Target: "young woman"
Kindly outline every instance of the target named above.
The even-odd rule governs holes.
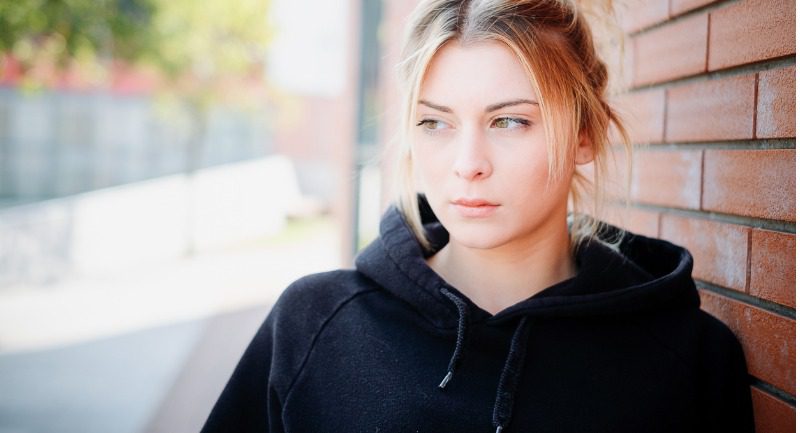
[[[409,25],[402,71],[406,86],[405,134],[400,151],[401,199],[382,217],[380,237],[357,256],[356,269],[312,275],[295,282],[283,294],[252,341],[206,423],[203,432],[634,432],[752,432],[753,425],[748,376],[740,344],[726,326],[699,309],[699,298],[691,276],[692,258],[685,249],[662,240],[626,233],[577,211],[586,208],[599,210],[607,156],[609,124],[625,130],[606,101],[607,72],[596,53],[587,23],[570,0],[429,0],[418,6]],[[594,167],[592,183],[575,170],[591,161]]]

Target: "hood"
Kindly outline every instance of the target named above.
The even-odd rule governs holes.
[[[659,310],[699,307],[699,296],[691,276],[692,258],[687,250],[668,242],[626,232],[617,252],[597,240],[582,243],[575,253],[577,272],[575,276],[555,284],[493,315],[477,306],[457,289],[446,282],[427,265],[426,259],[448,243],[448,233],[437,220],[422,195],[420,201],[421,219],[434,250],[426,255],[399,209],[393,206],[383,216],[380,226],[380,236],[356,257],[356,269],[411,306],[437,328],[457,328],[453,352],[445,374],[438,387],[444,390],[466,355],[466,339],[470,324],[481,320],[489,324],[500,323],[517,319],[502,372],[498,384],[492,418],[495,433],[501,433],[511,422],[516,390],[525,364],[529,328],[532,321],[562,318],[634,314]],[[618,227],[608,226],[607,235],[615,236],[621,231]]]
[[[627,314],[677,308],[695,308],[699,306],[699,297],[691,275],[693,260],[686,249],[666,241],[626,232],[617,252],[601,242],[593,240],[582,244],[576,251],[577,274],[573,277],[553,285],[520,302],[492,315],[474,304],[455,287],[451,286],[428,266],[426,259],[448,242],[448,233],[436,218],[425,200],[422,196],[420,200],[421,217],[434,251],[426,254],[399,209],[394,205],[386,211],[380,223],[380,236],[358,254],[356,261],[356,269],[399,298],[410,304],[437,327],[452,327],[457,317],[453,309],[452,300],[442,292],[443,288],[459,297],[466,305],[471,321],[503,322],[522,316],[544,318]],[[608,224],[607,235],[615,235],[620,229]]]

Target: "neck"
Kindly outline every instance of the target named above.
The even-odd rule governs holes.
[[[524,238],[490,249],[479,249],[466,247],[453,240],[428,260],[430,266],[447,281],[461,291],[478,306],[493,314],[532,296],[548,287],[575,275],[576,267],[571,253],[567,226],[564,222],[560,227],[544,227]]]

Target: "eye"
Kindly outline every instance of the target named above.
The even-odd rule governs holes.
[[[423,119],[417,122],[417,126],[422,127],[422,131],[427,134],[434,135],[439,134],[449,127],[447,123],[434,119]]]
[[[446,123],[438,120],[432,119],[424,119],[415,124],[419,127],[421,127],[425,130],[429,132],[436,132],[443,129],[447,127]]]
[[[526,119],[521,118],[507,117],[500,117],[493,120],[491,124],[491,128],[512,129],[516,129],[526,127],[530,125],[530,121]]]

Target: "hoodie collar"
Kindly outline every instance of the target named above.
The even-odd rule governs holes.
[[[400,210],[394,205],[385,212],[380,224],[380,236],[361,252],[356,259],[357,270],[374,280],[395,296],[407,302],[438,328],[452,328],[457,321],[452,302],[440,291],[443,287],[464,301],[471,321],[504,322],[522,315],[535,318],[572,317],[631,313],[680,307],[698,307],[699,297],[691,277],[692,259],[687,250],[666,241],[625,232],[618,252],[595,239],[584,243],[576,250],[577,275],[555,284],[501,311],[494,316],[477,306],[456,288],[450,285],[428,266],[426,259],[433,253],[425,254]],[[422,196],[419,211],[427,234],[436,252],[448,242],[449,236]],[[620,228],[608,225],[607,233],[615,234]]]

